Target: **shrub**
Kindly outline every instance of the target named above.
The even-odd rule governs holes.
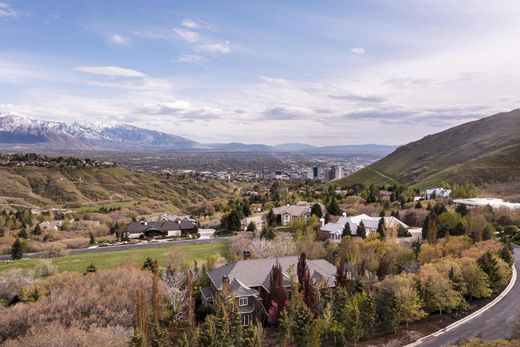
[[[10,301],[14,299],[18,294],[21,288],[28,285],[32,283],[32,275],[24,275],[20,269],[12,269],[0,275],[0,300]]]
[[[61,257],[67,255],[68,253],[64,244],[60,243],[54,243],[51,247],[44,252],[47,257]]]
[[[51,261],[47,260],[41,260],[36,266],[34,270],[34,275],[37,277],[47,277],[53,275],[57,272],[57,266],[53,265]]]

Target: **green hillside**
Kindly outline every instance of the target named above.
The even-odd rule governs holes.
[[[367,185],[374,183],[398,183],[416,186],[420,188],[437,185],[443,182],[456,183],[471,182],[478,186],[493,190],[493,186],[508,183],[514,184],[520,180],[520,110],[514,110],[460,125],[400,147],[388,156],[357,172],[339,181],[339,184],[346,184],[363,183]]]
[[[207,200],[226,199],[236,193],[244,184],[237,182],[228,182],[221,180],[197,180],[189,178],[169,177],[137,172],[117,167],[67,168],[49,168],[33,166],[11,167],[1,166],[0,171],[0,204],[17,204],[29,207],[42,207],[59,206],[76,207],[98,203],[109,204],[113,202],[151,200],[168,202],[178,207],[185,207],[203,202]]]

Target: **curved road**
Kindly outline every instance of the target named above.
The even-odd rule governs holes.
[[[179,244],[202,244],[220,242],[228,240],[231,237],[216,237],[216,238],[185,240],[168,241],[153,243],[141,243],[135,244],[117,245],[102,247],[93,248],[73,249],[68,250],[69,255],[77,254],[94,253],[111,251],[118,250],[124,250],[138,248],[143,248],[158,247],[171,246]],[[29,254],[24,254],[24,258],[40,258],[46,255],[43,253],[27,253]],[[0,260],[10,260],[12,256],[8,255],[0,256]]]
[[[427,347],[449,346],[463,340],[474,337],[479,337],[487,340],[491,340],[503,338],[510,338],[519,319],[518,315],[520,311],[520,277],[519,275],[511,291],[496,304],[481,314],[457,327],[442,334],[436,337],[431,337],[416,346]],[[515,247],[514,252],[515,266],[520,272],[520,247]]]

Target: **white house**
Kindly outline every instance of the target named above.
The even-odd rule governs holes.
[[[426,199],[441,198],[449,198],[452,192],[452,190],[443,188],[433,188],[429,189],[426,189]]]
[[[334,223],[328,223],[321,227],[322,233],[329,235],[331,241],[336,242],[340,242],[342,237],[343,230],[346,224],[349,223],[351,235],[357,235],[358,228],[361,222],[364,224],[367,236],[371,233],[377,231],[378,225],[381,217],[371,217],[365,214],[359,214],[361,215],[347,217],[345,216],[340,217],[338,221]],[[410,227],[395,217],[384,217],[385,225],[388,228],[396,228],[400,225],[407,229]]]

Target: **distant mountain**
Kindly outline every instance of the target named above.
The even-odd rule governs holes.
[[[124,149],[137,149],[145,147],[166,147],[180,149],[189,149],[197,147],[197,143],[185,138],[156,131],[144,129],[125,124],[113,126],[102,126],[74,123],[70,126],[63,122],[43,121],[12,115],[0,116],[0,143],[35,145],[42,145],[51,147],[68,146],[82,149],[97,148]]]
[[[370,145],[353,145],[318,147],[306,144],[292,143],[270,146],[261,144],[225,143],[202,144],[183,137],[124,124],[113,126],[74,123],[70,125],[62,122],[35,120],[30,118],[13,115],[0,115],[0,144],[15,144],[24,147],[52,148],[54,149],[65,148],[69,150],[74,149],[121,150],[172,150],[193,151],[197,150],[206,151],[239,152],[290,152],[320,154],[374,155],[383,156],[394,150],[396,146]]]
[[[382,159],[341,180],[339,184],[365,183],[363,184],[399,183],[413,185],[422,188],[436,186],[442,182],[455,183],[471,182],[486,189],[501,193],[507,196],[507,191],[517,190],[520,197],[520,109],[505,113],[501,113],[485,118],[463,124],[433,135],[429,135],[419,140],[397,148],[394,152]]]

